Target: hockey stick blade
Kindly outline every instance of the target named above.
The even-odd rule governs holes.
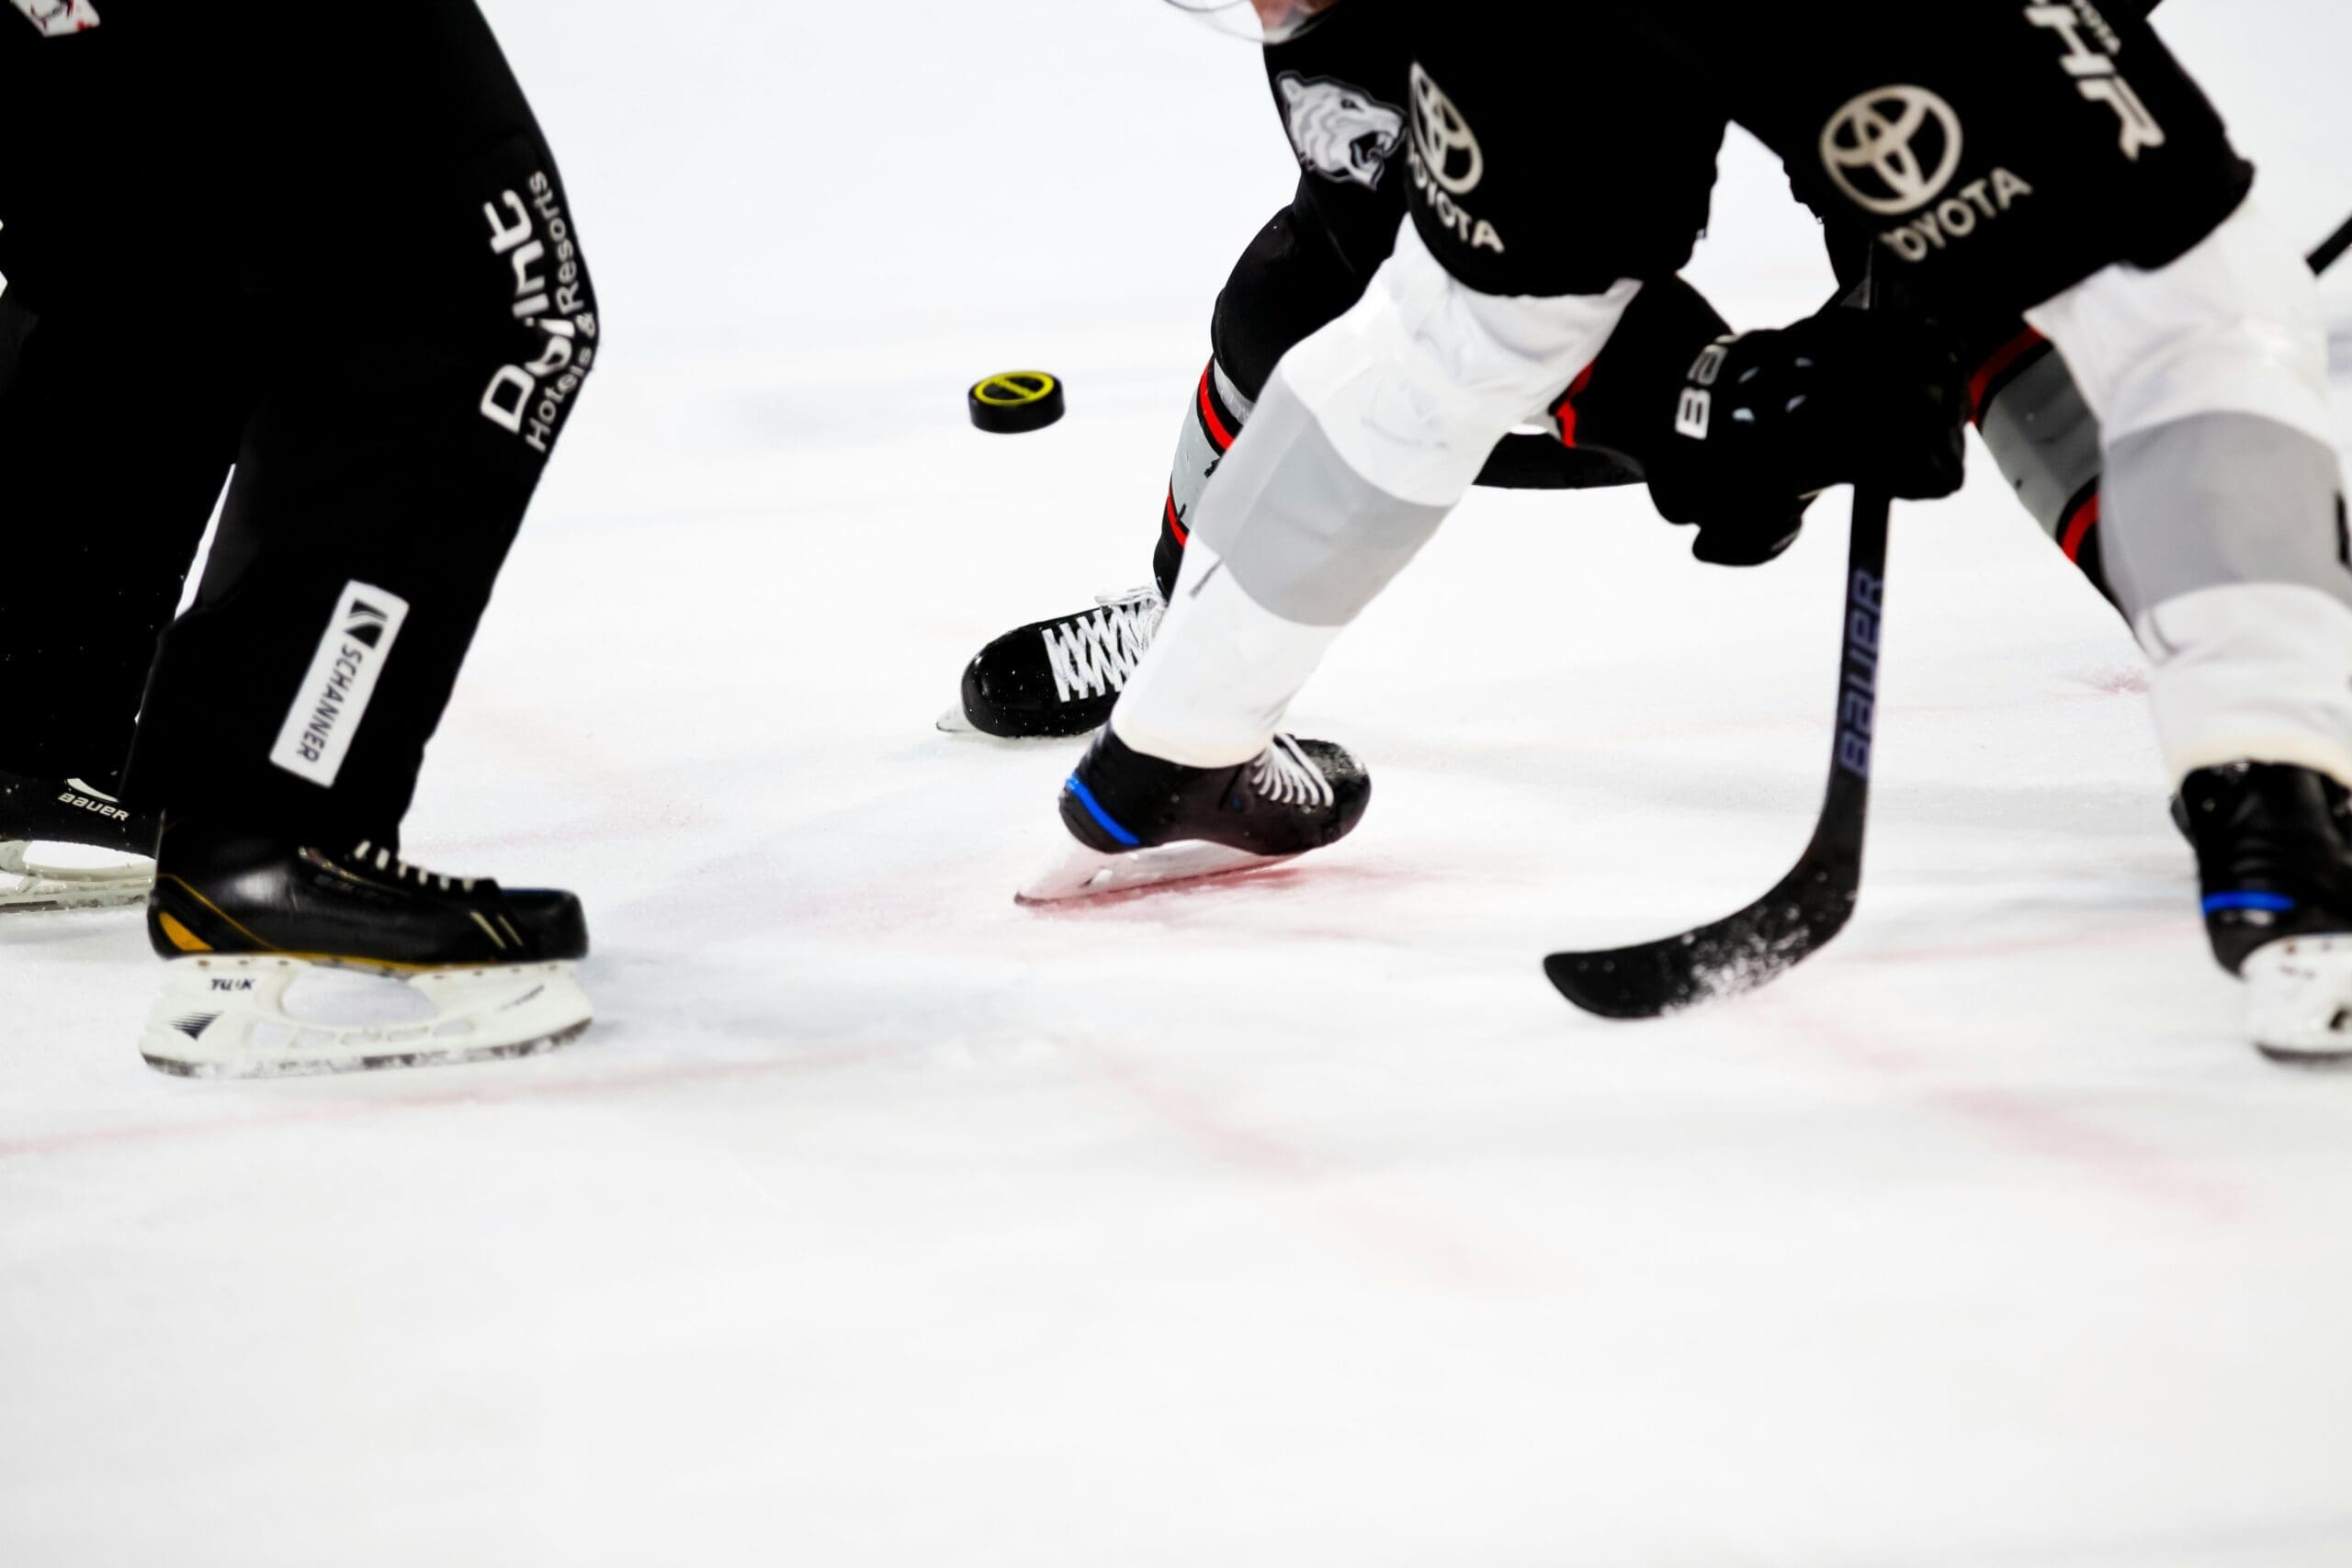
[[[1811,847],[1787,876],[1759,901],[1729,917],[1675,937],[1608,951],[1559,953],[1544,959],[1545,974],[1565,997],[1580,1008],[1601,1017],[1624,1021],[1654,1018],[1760,988],[1836,937],[1851,914],[1859,894],[1859,857]]]
[[[1763,897],[1725,919],[1661,940],[1612,950],[1555,953],[1544,961],[1546,976],[1568,1001],[1602,1018],[1644,1020],[1745,994],[1770,982],[1831,941],[1849,919],[1859,894],[1875,710],[1890,500],[1883,493],[1858,493],[1854,503],[1838,695],[1829,784],[1814,837],[1793,869]]]
[[[2315,275],[2325,275],[2352,247],[2352,219],[2348,219],[2326,241],[2307,255],[2307,261]]]

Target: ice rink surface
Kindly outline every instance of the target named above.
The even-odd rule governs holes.
[[[1791,558],[1756,574],[1700,568],[1638,497],[1477,496],[1339,651],[1294,718],[1361,750],[1378,783],[1364,829],[1337,851],[1255,880],[1042,915],[1009,894],[1056,836],[1052,793],[1076,750],[937,734],[962,660],[994,632],[1139,581],[1214,289],[1293,175],[1250,56],[1138,0],[842,6],[486,0],[562,157],[606,305],[612,347],[553,470],[436,750],[409,848],[427,866],[576,885],[590,901],[600,1022],[574,1049],[523,1063],[241,1087],[161,1077],[131,1048],[157,971],[129,915],[11,919],[0,944],[0,1562],[12,1567],[701,1563],[917,1568],[2342,1568],[2352,1552],[2352,1077],[2267,1066],[2242,1040],[2236,991],[2207,957],[2127,635],[2006,496],[1980,450],[1962,499],[1896,513],[1879,788],[1861,912],[1827,953],[1750,1002],[1642,1027],[1578,1017],[1542,980],[1544,951],[1651,936],[1744,903],[1786,868],[1810,828],[1825,768],[1844,510],[1833,497]],[[2341,153],[2352,27],[2333,0],[2174,0],[2166,29],[2232,116],[2275,215],[2315,242],[2352,206]],[[1744,326],[1810,310],[1827,288],[1815,234],[1760,152],[1736,146],[1697,276]],[[1038,436],[989,439],[964,423],[965,382],[1032,364],[1069,378],[1071,417]]]

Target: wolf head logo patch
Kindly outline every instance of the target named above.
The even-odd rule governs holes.
[[[12,5],[45,36],[59,37],[96,28],[100,24],[100,17],[92,0],[11,0]]]
[[[1329,179],[1376,188],[1405,136],[1406,118],[1400,111],[1344,83],[1325,79],[1307,79],[1287,72],[1277,80],[1290,138],[1302,165]]]

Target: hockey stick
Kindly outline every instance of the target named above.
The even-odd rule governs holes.
[[[1850,917],[1859,893],[1874,718],[1890,502],[1885,492],[1857,491],[1853,505],[1840,679],[1828,786],[1815,833],[1792,870],[1764,897],[1731,916],[1676,936],[1610,951],[1557,953],[1544,959],[1545,973],[1563,995],[1583,1010],[1611,1019],[1642,1019],[1746,993],[1767,984],[1834,938]]]
[[[2352,252],[2352,218],[2347,218],[2345,223],[2307,257],[2314,274],[2324,274],[2348,252]]]
[[[1652,1018],[1702,1002],[1730,998],[1765,986],[1832,940],[1849,920],[1858,897],[1867,806],[1890,501],[1885,494],[1856,491],[1851,527],[1840,685],[1829,784],[1815,834],[1794,868],[1763,897],[1725,919],[1666,939],[1612,950],[1555,953],[1544,960],[1545,975],[1571,1003],[1600,1016],[1617,1019]],[[2352,249],[2352,219],[2306,257],[2314,274],[2323,274]]]

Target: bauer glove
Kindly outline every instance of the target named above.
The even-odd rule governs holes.
[[[1834,307],[1788,328],[1722,338],[1702,351],[1690,368],[1675,414],[1675,437],[1648,469],[1653,500],[1668,521],[1699,526],[1698,558],[1730,564],[1752,564],[1781,553],[1811,498],[1837,484],[1870,485],[1905,500],[1936,499],[1954,492],[1964,476],[1965,389],[1956,355],[1943,333],[1916,317]]]

